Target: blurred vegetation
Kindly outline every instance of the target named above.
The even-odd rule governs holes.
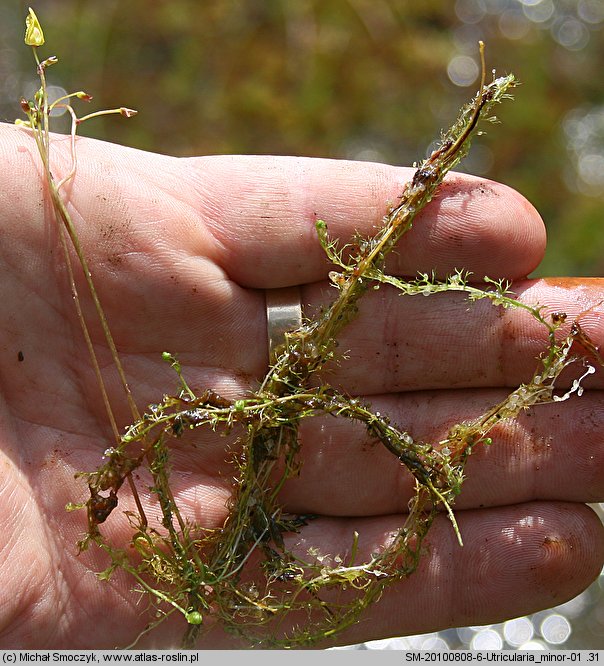
[[[30,94],[35,83],[30,51],[22,46],[23,20],[31,3],[44,25],[47,40],[62,63],[50,72],[51,83],[71,91],[83,88],[93,94],[103,108],[122,104],[140,110],[134,121],[98,120],[82,129],[94,136],[148,150],[177,155],[228,153],[271,153],[371,160],[406,165],[424,157],[429,143],[450,123],[459,107],[477,87],[477,40],[486,41],[488,65],[502,74],[511,71],[522,81],[514,103],[500,109],[503,124],[478,141],[465,165],[466,170],[507,183],[524,194],[540,210],[549,231],[549,248],[537,275],[604,275],[604,85],[600,77],[604,66],[604,0],[153,0],[0,0],[0,120],[9,122],[21,115],[18,97]],[[591,591],[588,604],[593,612],[575,633],[579,646],[604,647],[604,616],[597,592]]]
[[[39,0],[33,4],[62,63],[52,74],[52,83],[70,90],[84,87],[106,106],[125,104],[141,111],[133,122],[100,121],[84,129],[95,136],[149,150],[178,155],[225,153],[273,153],[374,160],[407,165],[423,157],[428,144],[453,117],[460,104],[474,91],[478,38],[486,41],[488,64],[502,73],[513,71],[523,84],[516,94],[517,102],[502,109],[503,128],[494,128],[475,148],[465,169],[512,185],[532,201],[546,221],[550,237],[548,253],[537,274],[604,274],[604,234],[600,233],[604,193],[604,88],[599,79],[604,61],[604,2],[598,0],[251,0],[128,0]],[[0,120],[12,121],[20,113],[16,99],[34,83],[28,52],[21,44],[22,24],[28,2],[3,0],[0,12]]]

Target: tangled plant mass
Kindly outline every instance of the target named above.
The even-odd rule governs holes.
[[[35,136],[59,227],[72,293],[115,441],[99,457],[100,467],[77,475],[90,491],[86,503],[68,505],[69,510],[86,510],[88,529],[78,546],[82,552],[92,546],[105,550],[111,562],[99,579],[109,579],[117,568],[128,573],[137,589],[147,595],[154,608],[146,632],[173,614],[183,615],[183,647],[194,647],[202,632],[217,622],[227,631],[261,647],[297,647],[321,644],[355,622],[388,586],[414,573],[422,552],[422,542],[439,510],[447,512],[461,544],[452,506],[463,485],[465,462],[475,446],[491,444],[490,431],[504,419],[513,419],[530,406],[565,400],[573,393],[582,394],[581,382],[603,360],[577,319],[564,336],[560,330],[568,317],[562,312],[546,315],[543,305],[528,305],[515,298],[508,282],[486,278],[478,284],[461,268],[443,280],[427,273],[408,280],[385,273],[386,258],[432,198],[446,174],[462,160],[478,127],[516,84],[513,74],[486,82],[482,43],[482,79],[479,91],[441,139],[439,147],[422,163],[375,233],[342,246],[328,233],[328,222],[317,221],[317,239],[334,267],[329,276],[336,294],[330,305],[287,335],[274,356],[274,361],[256,390],[235,400],[227,399],[208,386],[196,392],[187,383],[177,358],[166,351],[162,357],[175,370],[177,388],[140,412],[125,374],[73,222],[60,190],[77,176],[75,132],[81,123],[100,114],[117,113],[130,118],[136,112],[123,108],[77,116],[71,100],[91,101],[90,95],[80,91],[50,103],[47,96],[46,71],[58,61],[55,56],[40,60],[38,50],[44,43],[44,34],[34,11],[29,9],[25,41],[33,50],[41,85],[33,100],[21,100],[27,120],[16,121]],[[355,315],[359,302],[368,291],[384,285],[398,290],[403,297],[428,296],[449,291],[464,292],[469,302],[486,299],[496,308],[523,308],[544,327],[549,343],[538,360],[532,378],[476,419],[454,425],[442,442],[421,441],[382,414],[326,382],[321,372],[330,361],[347,362],[337,353],[337,337]],[[406,519],[386,545],[366,559],[359,555],[360,534],[352,533],[348,552],[324,554],[311,546],[303,553],[288,546],[288,535],[295,534],[314,517],[288,514],[280,503],[280,491],[301,467],[299,428],[304,419],[326,414],[363,424],[370,438],[381,443],[415,479],[415,490]],[[237,445],[225,453],[232,467],[232,494],[225,523],[218,529],[202,528],[179,507],[171,486],[170,470],[173,441],[201,429],[237,435]],[[74,247],[132,414],[131,424],[123,431],[116,422],[82,309],[68,244]],[[50,113],[58,107],[67,110],[72,119],[72,168],[66,177],[56,183],[51,170]],[[126,513],[131,530],[129,543],[115,544],[105,537],[102,526],[114,516],[123,493],[131,493],[137,510]],[[157,520],[146,512],[140,498],[143,471],[161,514]],[[556,391],[556,383],[563,370],[574,363],[579,368],[569,391]]]

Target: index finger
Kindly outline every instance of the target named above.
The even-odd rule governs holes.
[[[306,158],[245,156],[218,156],[186,160],[191,168],[190,181],[196,192],[203,221],[220,247],[214,257],[233,280],[246,287],[269,288],[317,281],[325,278],[330,266],[318,242],[315,226],[317,218],[327,223],[330,236],[347,243],[355,232],[365,235],[375,234],[390,206],[395,205],[415,170],[372,163]],[[499,183],[468,175],[450,173],[428,206],[418,214],[411,232],[403,238],[388,267],[395,274],[415,275],[420,270],[445,275],[457,268],[465,268],[481,279],[484,275],[514,279],[528,275],[540,263],[545,247],[545,233],[542,220],[532,205],[515,191]]]
[[[346,244],[356,232],[366,236],[374,233],[413,175],[412,169],[373,163],[310,158],[262,156],[218,156],[178,159],[89,139],[77,139],[78,171],[68,190],[68,205],[86,224],[78,230],[86,248],[102,262],[133,254],[149,256],[148,266],[159,260],[171,266],[187,258],[208,258],[228,278],[243,287],[270,288],[325,280],[331,267],[318,241],[315,225],[318,218],[326,221],[330,235]],[[527,276],[539,263],[545,250],[545,231],[541,218],[532,205],[513,189],[486,179],[451,172],[430,204],[418,214],[413,229],[403,238],[387,269],[396,274],[414,275],[421,270],[444,275],[462,267],[481,279],[484,275],[514,279]],[[1,201],[14,220],[39,220],[39,183],[32,176],[37,160],[33,138],[16,127],[0,126],[3,158],[8,167],[3,174],[4,192],[20,191],[19,197]],[[70,168],[69,137],[55,137],[52,144],[54,177],[62,177]],[[107,247],[113,237],[118,248]]]

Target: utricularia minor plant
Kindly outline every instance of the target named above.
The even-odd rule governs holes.
[[[429,273],[405,280],[385,273],[386,258],[436,192],[446,174],[467,154],[473,134],[516,84],[512,74],[486,82],[483,47],[481,43],[482,78],[478,92],[441,139],[438,147],[421,163],[374,235],[360,237],[343,247],[328,235],[328,221],[317,221],[317,240],[332,263],[333,303],[286,335],[266,375],[252,393],[231,401],[208,386],[196,392],[186,382],[177,359],[167,351],[163,356],[175,371],[174,385],[155,403],[140,411],[126,376],[62,191],[65,184],[77,178],[76,135],[80,123],[109,112],[131,117],[136,112],[121,108],[78,116],[71,103],[75,100],[90,101],[90,95],[80,91],[49,102],[46,71],[57,63],[57,57],[38,57],[45,36],[33,9],[27,15],[25,43],[32,48],[41,85],[31,100],[20,101],[27,119],[16,122],[35,137],[61,236],[74,301],[113,433],[105,451],[99,451],[99,468],[77,475],[89,490],[88,502],[67,507],[87,511],[87,531],[77,546],[82,552],[93,546],[106,552],[110,564],[99,576],[100,585],[119,568],[130,574],[135,590],[148,596],[154,610],[147,631],[174,613],[183,616],[183,647],[194,647],[205,629],[219,622],[226,631],[259,647],[297,647],[323,644],[354,622],[392,584],[411,575],[419,563],[423,540],[438,512],[445,510],[462,544],[452,507],[463,483],[466,459],[477,446],[491,445],[491,428],[533,406],[566,399],[572,392],[582,393],[581,380],[603,359],[576,320],[563,336],[564,312],[546,316],[541,305],[528,305],[516,299],[508,283],[485,278],[479,287],[462,267],[442,281]],[[441,442],[420,441],[366,404],[319,380],[319,371],[337,356],[337,337],[354,316],[359,302],[368,290],[388,284],[407,297],[453,291],[466,293],[469,302],[487,300],[496,308],[522,308],[544,326],[549,342],[537,361],[533,377],[476,419],[455,425]],[[352,533],[347,553],[291,552],[283,537],[298,530],[313,517],[288,515],[280,503],[280,491],[289,478],[298,474],[302,463],[299,429],[304,419],[325,414],[358,422],[400,462],[402,474],[411,473],[416,487],[406,518],[387,545],[367,557],[359,556],[359,533]],[[185,433],[204,429],[238,435],[238,445],[227,454],[232,468],[232,495],[226,520],[220,529],[204,529],[182,511],[172,492],[170,475],[172,444]],[[74,271],[82,270],[125,394],[133,420],[124,430],[117,425],[88,332]],[[72,169],[61,181],[55,181],[51,168],[50,115],[58,107],[71,114]],[[137,510],[128,514],[131,531],[129,543],[113,544],[103,535],[103,524],[111,520],[123,493],[132,493]],[[148,478],[161,515],[155,520],[144,510],[137,487],[141,478]],[[555,391],[555,384],[563,369],[577,363],[580,369],[569,392]],[[71,265],[69,243],[74,247],[79,265]]]

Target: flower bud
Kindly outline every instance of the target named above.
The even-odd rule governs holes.
[[[26,28],[24,41],[26,45],[37,47],[43,45],[45,41],[42,29],[38,19],[33,9],[30,6],[28,15],[26,18]]]
[[[44,70],[45,69],[57,63],[58,63],[58,58],[55,56],[51,56],[43,60],[40,64],[40,68]]]
[[[20,100],[20,105],[24,113],[29,114],[32,109],[31,103],[26,99],[23,96]]]

